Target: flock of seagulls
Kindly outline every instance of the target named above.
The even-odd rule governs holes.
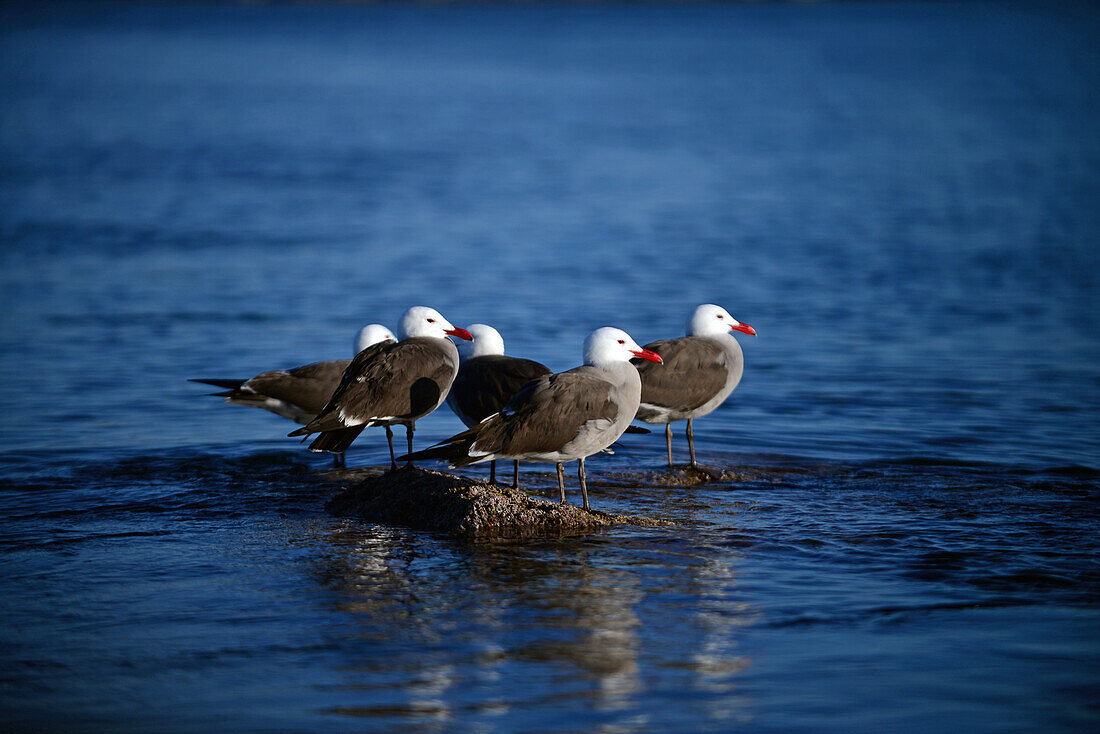
[[[344,452],[366,427],[385,427],[393,471],[401,460],[441,459],[456,467],[490,462],[490,481],[494,483],[497,460],[513,461],[513,486],[517,488],[519,461],[556,463],[561,503],[566,503],[563,463],[576,460],[584,508],[589,510],[584,459],[607,449],[627,431],[647,432],[629,425],[635,418],[650,424],[664,424],[669,468],[673,467],[671,422],[686,420],[691,467],[697,466],[691,421],[712,412],[734,391],[743,373],[743,353],[732,332],[755,335],[754,328],[735,319],[722,307],[707,303],[696,307],[687,324],[687,335],[639,346],[627,332],[607,326],[593,331],[584,342],[582,365],[558,374],[535,361],[505,355],[503,338],[491,325],[474,324],[465,329],[454,326],[435,309],[416,305],[404,313],[396,336],[382,325],[370,324],[357,334],[354,359],[319,362],[290,369],[265,372],[246,380],[194,379],[226,390],[212,394],[234,404],[262,408],[303,425],[288,436],[314,436],[309,450],[334,453],[337,465],[342,467]],[[445,400],[468,429],[426,449],[413,452],[414,422],[437,409]],[[405,425],[408,451],[395,457],[392,425]]]

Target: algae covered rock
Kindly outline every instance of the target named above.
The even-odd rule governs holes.
[[[449,532],[468,537],[546,537],[579,535],[622,524],[647,525],[670,524],[665,521],[586,510],[531,496],[522,491],[506,487],[488,485],[477,480],[429,470],[405,468],[379,475],[367,476],[348,487],[327,503],[326,509],[335,515],[356,518],[375,523]]]
[[[684,487],[711,483],[740,481],[746,478],[744,473],[727,469],[712,468],[700,465],[680,465],[672,468],[639,473],[639,477],[644,480],[660,486],[680,486]]]

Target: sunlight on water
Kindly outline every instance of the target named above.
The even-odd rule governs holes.
[[[1100,395],[1100,139],[1096,135],[1100,24],[1091,5],[765,3],[706,6],[27,5],[0,9],[0,377],[6,386],[0,469],[4,556],[1,709],[15,728],[138,731],[250,730],[259,731],[924,731],[1083,730],[1097,727],[1097,485]],[[671,486],[661,478],[662,435],[631,436],[589,465],[596,507],[675,519],[674,528],[624,528],[583,538],[481,543],[333,518],[323,508],[342,477],[285,435],[294,426],[272,414],[222,404],[188,377],[246,378],[264,370],[351,356],[353,335],[366,322],[394,323],[409,304],[432,304],[456,324],[493,323],[510,351],[562,370],[578,365],[585,334],[611,323],[643,343],[680,334],[693,306],[720,303],[760,333],[743,339],[746,375],[731,400],[694,426],[701,458],[735,477],[699,486]],[[384,434],[366,430],[348,455],[352,467],[386,462]],[[445,408],[417,424],[418,446],[452,435],[461,425]],[[524,468],[528,491],[553,499],[552,466]],[[687,460],[682,423],[673,450]]]

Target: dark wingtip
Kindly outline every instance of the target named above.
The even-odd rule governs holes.
[[[188,378],[188,381],[198,383],[210,385],[223,388],[234,389],[240,388],[244,384],[245,380],[217,378]]]

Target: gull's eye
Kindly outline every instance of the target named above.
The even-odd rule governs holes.
[[[724,315],[722,314],[717,314],[716,317],[717,318],[720,320],[724,318]]]
[[[435,319],[431,318],[428,318],[427,321],[429,323],[435,323]]]
[[[617,343],[621,344],[625,344],[625,341],[621,339],[617,341],[619,342]]]

